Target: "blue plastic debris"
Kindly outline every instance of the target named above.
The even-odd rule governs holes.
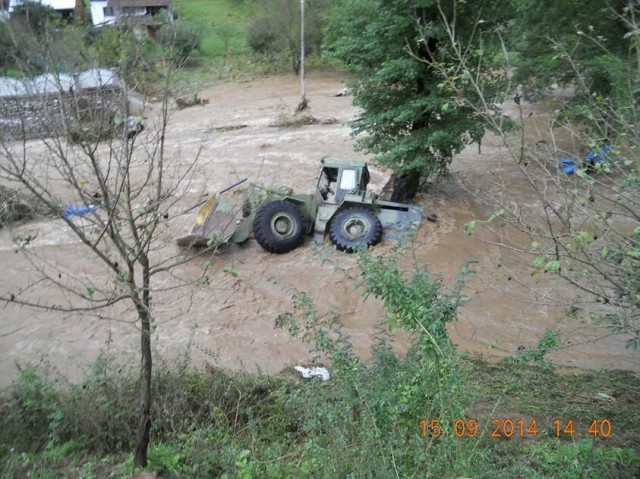
[[[576,164],[575,160],[569,158],[559,159],[560,164],[562,165],[562,169],[565,174],[570,175],[574,174],[577,167]]]
[[[611,159],[608,154],[613,151],[613,145],[604,145],[600,147],[590,151],[585,154],[585,159],[587,163],[593,167],[603,164],[607,160]]]
[[[603,145],[590,151],[584,155],[584,160],[580,166],[574,159],[568,158],[558,159],[563,172],[568,175],[574,174],[579,167],[590,169],[594,169],[596,166],[601,165],[606,161],[608,161],[612,159],[614,147],[611,145]]]
[[[63,215],[64,219],[70,219],[76,216],[83,216],[96,211],[97,210],[97,206],[91,204],[86,206],[78,206],[70,205],[65,208]]]

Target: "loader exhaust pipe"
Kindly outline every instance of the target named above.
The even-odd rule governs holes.
[[[245,178],[240,180],[225,188],[218,192],[218,194],[222,194],[234,188],[247,181],[247,178]]]
[[[226,187],[212,196],[214,196],[222,194],[238,186],[247,181],[247,177],[236,182],[231,185]],[[207,198],[202,200],[180,213],[180,215],[183,215],[202,205],[208,201],[211,197],[207,197]]]

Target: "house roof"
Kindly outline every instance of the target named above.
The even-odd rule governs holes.
[[[107,0],[107,6],[112,7],[166,7],[171,6],[173,0]]]
[[[68,91],[74,86],[74,81],[71,76],[62,74],[57,75],[51,74],[44,74],[33,78],[32,77],[28,90],[31,89],[35,93],[42,94],[59,92],[60,91]]]
[[[48,6],[56,10],[73,10],[76,5],[76,0],[36,0],[43,4]],[[13,10],[13,8],[21,2],[21,0],[10,0],[9,7],[9,11]]]
[[[90,69],[79,73],[76,77],[76,83],[79,89],[90,88],[95,88],[107,86],[119,88],[123,85],[121,80],[115,71],[108,69]]]
[[[19,96],[26,95],[27,91],[26,87],[22,81],[12,78],[0,77],[0,97]]]
[[[56,10],[73,10],[76,5],[76,0],[41,0],[41,3],[49,6]]]
[[[15,78],[0,77],[0,97],[28,96],[33,95],[48,94],[60,92],[65,93],[72,89],[91,89],[103,87],[120,88],[123,86],[123,82],[114,70],[106,69],[89,69],[81,72],[74,76],[62,74],[45,74],[31,78],[13,79]]]

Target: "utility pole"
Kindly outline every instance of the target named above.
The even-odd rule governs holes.
[[[305,103],[306,97],[305,72],[304,64],[305,60],[305,45],[304,18],[305,0],[300,0],[301,6],[301,53],[300,66],[301,88],[301,104]]]

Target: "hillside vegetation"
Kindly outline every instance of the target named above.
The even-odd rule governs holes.
[[[456,387],[466,392],[456,416],[442,417],[429,403],[431,382],[416,378],[414,360],[395,358],[385,348],[377,350],[375,364],[352,363],[349,369],[331,369],[334,378],[328,383],[244,374],[211,367],[199,371],[186,364],[175,369],[165,364],[156,369],[153,394],[154,427],[148,470],[163,473],[159,477],[192,478],[294,478],[461,477],[495,479],[531,478],[542,479],[633,479],[640,470],[640,380],[630,373],[557,373],[544,366],[487,363],[479,359],[460,358]],[[46,378],[44,370],[23,369],[14,385],[0,395],[0,478],[137,478],[130,455],[137,416],[130,406],[137,401],[138,380],[134,372],[110,370],[107,356],[94,365],[94,372],[80,385],[69,387],[61,377]],[[448,434],[436,439],[422,436],[422,422],[435,420]],[[608,438],[587,433],[592,422],[610,421],[612,432]],[[491,437],[497,425],[503,427],[511,419],[516,427],[510,438],[502,431]],[[478,425],[478,437],[468,437],[474,420]],[[555,419],[561,421],[560,435],[556,436]],[[456,420],[460,437],[453,435]],[[518,430],[518,421],[524,421],[524,430]],[[567,428],[572,420],[574,432]]]

